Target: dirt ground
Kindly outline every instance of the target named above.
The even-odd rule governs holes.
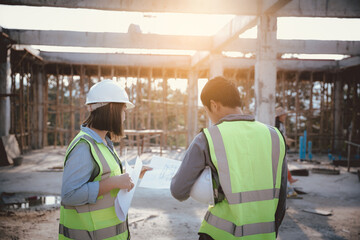
[[[60,168],[64,154],[64,148],[46,148],[26,154],[22,165],[17,167],[0,167],[0,189],[2,200],[8,203],[7,207],[0,210],[0,239],[57,239],[59,216],[59,199],[62,173]],[[311,172],[309,176],[295,176],[299,180],[293,185],[308,194],[299,195],[297,199],[288,199],[287,204],[288,208],[283,223],[280,228],[278,239],[284,240],[329,239],[341,239],[360,240],[360,184],[357,174],[348,173],[345,168],[335,168],[340,170],[340,175],[319,174]],[[183,240],[197,238],[197,232],[206,211],[207,206],[190,199],[183,202],[179,202],[172,198],[169,190],[156,190],[137,187],[129,214],[130,231],[133,240],[148,239],[157,239],[161,240],[176,239]],[[289,155],[289,169],[310,169],[314,167],[328,168],[333,169],[324,156],[313,156],[322,163],[320,164],[292,161],[296,159],[297,155]],[[30,206],[22,200],[30,196],[44,196],[52,201],[42,200],[42,205]],[[164,156],[180,160],[184,151],[165,151]],[[141,157],[145,163],[150,159],[152,154],[159,154],[155,149],[153,152],[144,154]],[[321,211],[332,215],[326,216],[307,212],[303,210],[314,210]],[[128,151],[129,159],[135,158],[135,152]],[[14,209],[14,205],[20,207]],[[15,205],[14,201],[20,203]]]

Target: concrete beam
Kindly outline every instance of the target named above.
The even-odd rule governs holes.
[[[213,38],[213,45],[211,51],[213,53],[217,53],[223,49],[227,44],[236,39],[238,39],[238,35],[253,27],[258,23],[257,17],[251,16],[235,16],[232,20],[221,29]],[[261,14],[263,13],[268,14],[272,14],[282,7],[287,4],[291,0],[279,0],[275,1],[262,1],[262,6],[260,4],[256,14]],[[192,59],[191,66],[194,67],[199,65],[207,59],[208,59],[210,53],[201,58],[197,52]]]
[[[211,37],[201,36],[182,36],[164,35],[152,34],[130,33],[111,33],[89,32],[62,31],[25,30],[2,29],[8,34],[11,39],[16,41],[18,44],[35,45],[65,46],[86,47],[96,47],[119,48],[131,48],[154,49],[167,49],[190,50],[207,50],[211,48]]]
[[[333,60],[308,60],[288,59],[277,60],[277,70],[301,71],[331,71],[337,68],[337,61]]]
[[[119,54],[84,53],[71,53],[49,52],[40,52],[45,62],[72,64],[95,65],[132,66],[157,67],[167,67],[190,68],[190,56],[179,56],[157,55],[141,55]],[[278,70],[291,70],[295,71],[314,70],[312,71],[332,70],[338,67],[338,61],[328,60],[317,60],[277,59],[277,66]],[[246,69],[254,66],[256,61],[255,59],[249,59],[222,57],[223,69]],[[360,57],[355,57],[352,62],[356,65],[360,65]],[[343,59],[341,62],[342,66],[346,65]]]
[[[257,15],[258,7],[257,1],[249,0],[211,0],[207,1],[199,0],[185,0],[181,1],[175,0],[139,0],[135,1],[125,0],[105,0],[101,1],[95,0],[89,0],[85,1],[81,0],[76,0],[70,1],[60,0],[0,0],[0,4],[16,5],[39,6],[74,8],[84,8],[106,10],[126,11],[145,12],[161,12],[184,13],[213,14],[224,14],[247,15]],[[265,2],[271,2],[274,0],[265,0]]]
[[[155,49],[195,50],[200,51],[210,51],[213,46],[212,41],[212,37],[204,36],[177,36],[149,34],[111,33],[78,32],[66,31],[22,30],[2,29],[8,34],[11,39],[16,41],[18,44],[29,45],[71,46],[86,47],[126,48]],[[333,54],[360,55],[360,41],[336,41],[314,40],[277,40],[278,48],[278,53],[295,53],[318,54]],[[236,38],[221,49],[225,51],[256,52],[256,43],[257,39],[248,39]],[[203,58],[204,52],[199,52],[193,61],[196,62]],[[222,41],[218,38],[218,45]]]
[[[202,0],[182,0],[184,1],[170,0],[165,1],[159,0],[139,0],[135,1],[125,0],[102,0],[104,1],[90,0],[85,1],[79,0],[68,1],[62,0],[0,0],[0,4],[17,5],[54,7],[77,8],[84,8],[106,10],[145,12],[165,12],[188,13],[211,14],[223,14],[246,15],[257,15],[259,10],[258,1],[250,0],[210,0],[205,2]],[[278,16],[319,17],[360,17],[360,2],[357,0],[294,0],[275,14]],[[267,5],[273,0],[264,0],[263,5]]]
[[[337,61],[331,60],[309,60],[289,59],[277,59],[277,70],[301,71],[325,71],[332,70],[336,69],[337,65]],[[242,68],[244,69],[249,68],[255,66],[256,60],[254,59],[229,58],[224,58],[223,61],[224,68],[234,69],[238,68]]]
[[[348,18],[360,18],[360,0],[293,0],[283,8],[276,12],[276,16],[301,17],[325,17]]]
[[[256,25],[256,17],[248,16],[237,16],[223,27],[213,38],[213,45],[211,50],[212,52],[221,51],[221,48],[231,41],[238,37],[242,33]],[[210,52],[205,53],[201,52],[196,52],[192,58],[191,63],[192,68],[199,65],[209,58]]]
[[[333,54],[356,55],[360,55],[360,41],[340,41],[318,40],[277,40],[277,53],[293,53],[316,54]],[[224,47],[223,51],[238,51],[246,53],[247,52],[256,52],[256,39],[240,39],[235,40]]]
[[[356,66],[360,65],[360,57],[358,56],[354,57],[353,57],[341,60],[342,61],[338,61],[338,68],[342,69],[354,66]]]
[[[117,54],[113,54],[83,53],[73,53],[45,52],[41,52],[41,55],[46,62],[60,63],[73,64],[96,65],[133,66],[155,67],[176,68],[188,68],[190,65],[190,56],[180,56],[158,55]]]

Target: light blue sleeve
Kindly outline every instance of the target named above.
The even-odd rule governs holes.
[[[82,205],[90,203],[92,204],[96,202],[97,197],[99,190],[99,182],[88,182],[94,170],[97,166],[91,154],[90,149],[88,144],[84,142],[79,142],[74,148],[69,155],[64,168],[62,183],[62,187],[61,196],[63,205],[76,206]]]

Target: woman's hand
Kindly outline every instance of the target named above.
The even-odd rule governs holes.
[[[123,189],[127,189],[129,192],[134,186],[134,184],[130,176],[129,177],[129,173],[125,173],[120,175],[119,175],[117,180],[118,184],[118,188]]]
[[[139,177],[141,180],[146,172],[147,171],[151,171],[153,168],[147,166],[143,166]]]

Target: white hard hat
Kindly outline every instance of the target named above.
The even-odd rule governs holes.
[[[205,168],[192,187],[191,192],[190,190],[190,195],[193,199],[205,204],[214,205],[214,201],[213,188],[211,170],[209,166],[206,166]]]
[[[91,87],[87,95],[86,100],[86,106],[87,104],[89,106],[89,110],[92,111],[99,107],[106,105],[106,104],[111,102],[120,103],[126,103],[127,108],[130,109],[134,107],[134,104],[130,102],[127,94],[124,88],[122,87],[116,82],[112,80],[104,80],[102,81],[97,83]]]

